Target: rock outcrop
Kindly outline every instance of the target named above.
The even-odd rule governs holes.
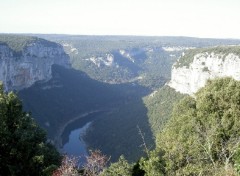
[[[237,80],[240,80],[240,46],[230,46],[228,47],[217,47],[206,49],[200,49],[194,50],[180,58],[177,63],[173,64],[172,71],[171,80],[168,85],[173,88],[177,91],[181,93],[193,95],[195,93],[201,88],[205,86],[207,79],[213,79],[219,77],[232,77]]]
[[[52,70],[51,68],[53,64],[61,65],[66,67],[70,67],[70,63],[68,55],[64,51],[61,45],[52,42],[37,38],[32,39],[34,40],[29,40],[28,42],[24,43],[22,49],[17,51],[6,42],[0,42],[0,79],[3,83],[6,91],[13,90],[19,90],[28,87],[32,85],[38,81],[45,81],[49,80],[52,76]]]

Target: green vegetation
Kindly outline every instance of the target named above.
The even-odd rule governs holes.
[[[101,172],[101,176],[131,176],[132,174],[132,165],[128,163],[128,161],[123,157],[125,156],[120,156],[119,160],[117,161],[119,162],[113,163],[107,168],[109,169],[104,170],[102,174]]]
[[[222,54],[223,56],[222,60],[223,59],[229,54],[232,53],[237,55],[240,56],[240,46],[218,46],[216,47],[201,48],[193,49],[186,51],[185,55],[180,58],[175,65],[176,68],[187,66],[185,67],[189,67],[190,63],[192,63],[195,55],[200,54],[201,54],[205,55],[206,53],[211,54],[211,53],[218,54]]]
[[[199,48],[195,49],[191,49],[185,52],[184,56],[179,57],[181,58],[173,65],[177,68],[187,66],[185,67],[189,67],[190,63],[192,63],[194,59],[194,56],[200,53],[204,53],[205,51],[206,50],[202,48]]]
[[[139,162],[139,169],[145,172],[145,173],[140,175],[149,176],[153,176],[158,175],[156,176],[161,176],[165,175],[165,162],[162,158],[163,153],[162,153],[158,151],[154,150],[152,151],[148,151],[148,156],[146,158],[142,157]]]
[[[139,72],[140,76],[144,79],[140,79],[138,82],[139,84],[150,88],[154,90],[158,89],[164,85],[169,79],[170,81],[171,73],[171,68],[173,64],[177,59],[181,52],[177,51],[169,53],[164,51],[163,50],[159,48],[155,48],[152,52],[146,52],[146,56],[147,58],[141,65],[142,70]],[[175,56],[170,56],[170,55],[174,55]]]
[[[15,94],[11,92],[6,95],[3,91],[3,87],[4,86],[0,85],[0,147],[0,175],[23,175],[27,176],[34,175],[51,175],[51,172],[56,169],[57,166],[60,165],[61,158],[59,154],[56,150],[51,144],[47,142],[46,134],[35,122],[28,113],[22,111],[22,104],[18,98]]]
[[[25,36],[21,35],[7,34],[0,34],[0,42],[5,43],[10,47],[13,51],[18,52],[22,51],[27,44],[33,42],[37,41],[38,39],[37,37]]]
[[[222,54],[227,55],[231,53],[238,55],[240,55],[240,46],[219,46],[211,48],[205,50],[205,52],[211,53],[209,52],[212,52],[218,54]]]
[[[240,82],[234,80],[230,78],[226,78],[224,79],[218,79],[213,81],[209,81],[205,88],[202,88],[196,95],[196,99],[189,97],[184,98],[175,108],[171,119],[164,129],[162,133],[158,134],[157,141],[157,150],[164,150],[165,152],[163,157],[166,163],[166,167],[165,167],[167,175],[236,175],[234,168],[235,161],[237,164],[240,157],[234,158],[238,153],[240,141],[239,139],[240,131],[239,132],[240,124]]]
[[[175,104],[185,96],[187,96],[175,91],[174,89],[168,86],[164,86],[157,91],[152,94],[144,98],[144,102],[148,110],[148,113],[147,113],[149,120],[150,125],[154,135],[155,135],[161,131],[165,125],[168,120],[169,120],[171,116],[172,110]]]
[[[22,52],[26,46],[27,46],[32,43],[40,43],[46,47],[48,46],[51,47],[55,47],[59,44],[42,39],[35,37],[21,35],[9,34],[0,34],[0,44],[5,44],[9,46],[13,51],[14,56],[21,56]]]

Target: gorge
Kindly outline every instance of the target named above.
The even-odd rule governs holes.
[[[187,94],[194,94],[199,88],[203,86],[207,79],[219,76],[239,76],[238,71],[239,61],[238,46],[220,47],[213,47],[217,45],[236,45],[240,43],[238,40],[203,39],[178,37],[146,37],[110,36],[106,37],[100,36],[83,36],[37,35],[46,39],[19,35],[4,35],[0,37],[1,44],[0,77],[5,86],[6,91],[16,90],[24,105],[25,110],[30,111],[35,119],[48,133],[48,138],[53,141],[61,135],[68,124],[77,117],[88,112],[94,112],[100,109],[111,109],[111,112],[100,114],[90,124],[83,139],[91,149],[99,149],[116,161],[122,153],[130,161],[135,161],[145,154],[141,148],[142,140],[137,127],[141,129],[145,135],[147,145],[154,149],[154,136],[162,129],[170,117],[173,104]],[[64,134],[63,140],[67,141],[70,131],[83,127],[80,125],[66,130],[68,134]],[[233,63],[235,69],[230,69]],[[59,141],[54,143],[58,145]]]

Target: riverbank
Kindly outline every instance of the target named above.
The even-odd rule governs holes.
[[[80,127],[76,129],[75,128],[70,131],[66,134],[64,131],[63,140],[63,149],[64,153],[65,153],[70,156],[74,156],[81,157],[78,159],[82,162],[85,161],[85,158],[88,154],[88,147],[84,140],[82,138],[83,134],[84,136],[89,126],[91,125],[92,121],[89,122],[83,124],[85,125],[78,126]],[[64,135],[66,135],[68,139],[68,141],[64,141]],[[68,129],[67,130],[68,132]]]
[[[68,126],[76,121],[82,119],[80,118],[84,118],[90,115],[94,115],[96,113],[105,112],[109,112],[113,110],[107,109],[99,109],[97,110],[93,110],[79,115],[68,121],[58,129],[57,134],[53,141],[53,142],[57,149],[61,152],[63,148],[63,139],[62,137],[64,132]]]

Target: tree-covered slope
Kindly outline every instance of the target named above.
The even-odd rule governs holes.
[[[22,104],[16,95],[12,92],[8,93],[9,94],[4,93],[2,84],[0,87],[0,150],[0,175],[24,175],[28,176],[33,175],[51,175],[51,172],[55,170],[58,165],[59,167],[61,160],[60,155],[54,147],[47,140],[46,133],[38,126],[29,113],[24,112],[22,109]]]
[[[209,81],[205,87],[198,91],[195,98],[187,97],[180,102],[174,109],[172,117],[166,126],[162,133],[158,134],[156,145],[159,150],[164,150],[163,158],[165,159],[166,163],[166,167],[165,167],[167,175],[237,175],[236,171],[234,167],[239,166],[238,160],[239,156],[240,138],[239,140],[240,132],[239,130],[240,126],[239,120],[240,116],[240,82],[229,78],[222,78],[211,81]]]
[[[174,89],[166,85],[165,86],[156,91],[149,95],[144,98],[144,102],[147,109],[147,115],[154,135],[155,135],[163,129],[165,124],[167,123],[171,116],[174,105],[186,95],[180,93],[175,91]]]

